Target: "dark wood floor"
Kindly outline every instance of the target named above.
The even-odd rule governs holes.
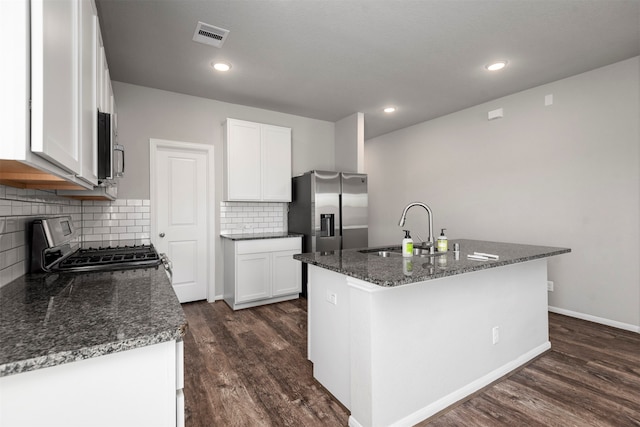
[[[306,299],[292,301],[233,312],[221,301],[215,303],[197,302],[183,305],[190,325],[185,339],[185,382],[186,426],[347,426],[349,412],[312,378],[311,364],[306,358]],[[552,349],[526,366],[477,393],[469,399],[423,422],[418,426],[640,426],[640,335],[560,315],[550,314],[550,335]]]

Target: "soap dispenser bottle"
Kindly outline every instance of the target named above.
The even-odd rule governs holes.
[[[405,236],[403,240],[402,241],[402,253],[403,257],[412,257],[413,255],[413,241],[410,235],[410,234],[409,230],[402,230],[405,232]]]
[[[437,248],[438,252],[447,252],[448,248],[448,240],[444,233],[444,231],[447,229],[443,228],[442,227],[440,236],[438,237],[437,244]]]

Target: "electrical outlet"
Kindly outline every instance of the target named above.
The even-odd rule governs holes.
[[[553,292],[554,290],[554,282],[552,281],[547,281],[547,289],[549,292]]]
[[[330,303],[334,305],[337,305],[337,294],[328,291],[326,296],[326,300]]]
[[[499,328],[500,327],[496,326],[492,328],[492,342],[494,345],[498,343],[499,341]]]

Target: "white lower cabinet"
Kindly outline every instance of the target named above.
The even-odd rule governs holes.
[[[247,240],[236,241],[224,238],[224,299],[230,307],[234,310],[298,298],[301,288],[301,263],[293,259],[293,255],[301,252],[301,237],[295,237],[284,238]]]
[[[177,427],[184,426],[183,369],[183,342],[173,340],[143,347],[7,376],[0,378],[0,426],[51,427],[115,427]]]

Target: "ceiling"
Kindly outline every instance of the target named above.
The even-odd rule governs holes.
[[[640,55],[640,0],[234,0],[97,0],[103,38],[112,80],[334,122],[360,111],[365,115],[365,140],[377,136],[510,94]],[[231,31],[221,49],[198,43],[192,40],[198,20]],[[496,59],[508,59],[508,67],[498,72],[488,72],[483,66]],[[233,64],[228,73],[214,72],[209,65],[214,60]],[[387,105],[396,105],[397,111],[391,115],[381,111]]]

